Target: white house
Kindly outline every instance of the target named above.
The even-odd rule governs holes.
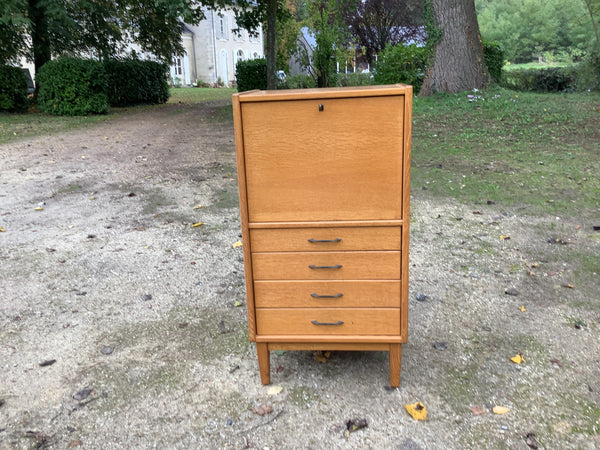
[[[219,82],[229,85],[233,84],[235,80],[235,66],[238,61],[264,57],[263,50],[263,34],[262,29],[257,30],[257,35],[253,36],[243,29],[239,35],[231,31],[237,28],[234,12],[230,10],[219,12],[206,9],[206,18],[197,25],[185,24],[182,37],[185,54],[174,58],[171,68],[171,75],[174,80],[180,81],[182,85],[191,85],[199,81],[212,84]]]

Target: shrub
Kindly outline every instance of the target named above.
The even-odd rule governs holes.
[[[583,90],[600,90],[600,50],[594,47],[588,53],[583,60],[578,66],[577,72],[578,80],[578,89]]]
[[[553,67],[549,68],[517,69],[505,72],[503,85],[511,89],[525,91],[550,92],[563,92],[573,90],[576,86],[576,79],[574,67]]]
[[[373,77],[371,73],[350,73],[339,75],[338,80],[338,85],[343,87],[350,86],[363,86],[370,85],[374,84]]]
[[[267,87],[267,67],[265,58],[257,59],[243,61],[239,61],[236,65],[236,76],[238,92],[249,91],[247,90],[258,89],[265,90]]]
[[[28,106],[27,95],[27,82],[22,69],[17,67],[0,65],[0,111],[21,112],[26,111]]]
[[[35,81],[39,84],[38,102],[39,108],[54,115],[81,115],[106,113],[109,107],[108,98],[106,93],[107,85],[107,78],[102,63],[97,61],[67,57],[62,57],[45,64],[41,67]]]
[[[278,89],[296,89],[315,88],[316,84],[315,79],[309,75],[305,75],[300,74],[296,75],[287,75],[286,80],[278,84]]]
[[[419,47],[415,44],[406,45],[400,44],[395,46],[388,46],[380,53],[378,61],[374,65],[374,78],[375,84],[384,84],[405,83],[413,86],[415,94],[418,93],[422,84],[429,54],[429,50],[425,47]]]
[[[483,44],[484,59],[491,76],[496,83],[501,83],[503,73],[504,57],[505,54],[503,46],[498,42],[492,41],[485,41],[484,39]]]
[[[130,58],[128,59],[112,59],[104,62],[104,68],[107,75],[107,92],[109,104],[113,106],[130,106],[142,104],[157,104],[164,103],[169,99],[168,68],[165,64],[152,61],[146,61]]]

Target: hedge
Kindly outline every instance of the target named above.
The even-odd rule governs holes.
[[[553,67],[551,68],[517,69],[505,72],[503,85],[510,89],[524,91],[549,92],[564,92],[576,89],[577,80],[575,71],[573,67]]]
[[[107,112],[109,106],[107,92],[107,77],[102,63],[93,60],[68,57],[63,57],[50,61],[41,67],[35,81],[39,84],[38,105],[42,110],[55,115],[75,115],[102,114]]]
[[[485,41],[484,39],[483,44],[484,61],[492,78],[496,83],[500,83],[502,81],[504,61],[505,52],[503,46],[499,42],[491,41]]]
[[[406,45],[401,44],[394,46],[389,45],[379,54],[378,61],[373,64],[374,72],[374,80],[375,84],[386,84],[405,83],[413,86],[415,94],[418,93],[422,84],[424,77],[426,65],[429,55],[429,49],[426,47],[420,47],[415,44]]]
[[[27,82],[22,68],[0,65],[0,111],[19,112],[26,111],[28,106],[27,93]]]
[[[247,90],[258,89],[263,90],[267,89],[267,69],[266,60],[263,58],[240,61],[236,64],[236,76],[238,92],[249,91]]]
[[[164,103],[169,99],[168,68],[165,64],[152,61],[146,61],[130,58],[128,59],[112,59],[104,62],[104,67],[107,77],[107,89],[108,101],[111,106],[130,106],[142,104],[157,104]]]

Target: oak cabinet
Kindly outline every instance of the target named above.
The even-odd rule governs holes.
[[[250,341],[256,342],[261,379],[264,384],[270,383],[269,351],[278,349],[303,350],[376,350],[390,352],[390,384],[398,387],[400,378],[401,344],[407,342],[408,260],[412,87],[404,85],[246,92],[233,95],[233,103]]]

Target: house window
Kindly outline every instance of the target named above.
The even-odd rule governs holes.
[[[237,61],[243,61],[244,59],[244,54],[243,50],[239,49],[241,50],[238,50],[237,55]]]
[[[223,16],[218,17],[217,30],[217,37],[220,39],[228,39],[227,26],[227,17]]]
[[[258,53],[256,52],[254,52],[253,55],[253,59],[258,59],[259,57]]]
[[[173,61],[174,71],[175,75],[182,75],[183,71],[182,66],[182,59],[179,57],[175,57]]]

